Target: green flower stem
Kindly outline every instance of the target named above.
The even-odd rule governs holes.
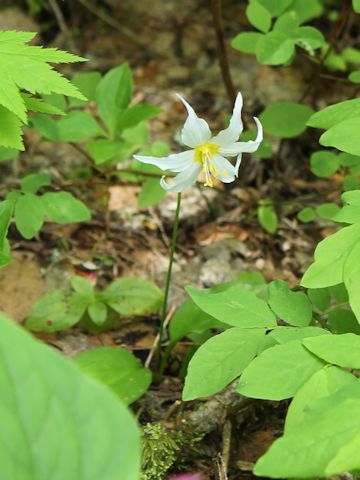
[[[161,349],[164,333],[164,324],[167,314],[168,300],[170,287],[171,283],[173,262],[176,247],[178,230],[179,224],[179,218],[181,203],[181,191],[177,198],[177,204],[175,216],[171,243],[169,255],[169,264],[167,274],[165,290],[163,306],[162,313],[160,321],[159,333],[158,354],[158,359],[159,373],[161,376],[162,372],[160,371]],[[163,370],[165,366],[161,369]]]

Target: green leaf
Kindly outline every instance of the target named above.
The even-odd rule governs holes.
[[[340,166],[340,161],[337,155],[330,151],[325,150],[321,150],[316,152],[311,155],[310,161],[311,167],[311,171],[316,175],[320,177],[329,177],[337,171]]]
[[[96,91],[96,100],[98,112],[102,120],[107,127],[112,137],[113,137],[117,131],[119,122],[122,114],[128,106],[132,96],[133,84],[131,71],[127,63],[125,63],[120,66],[112,69],[104,76],[98,85]]]
[[[359,468],[360,463],[357,453],[359,446],[359,423],[358,419],[360,414],[360,382],[353,382],[344,386],[331,395],[310,403],[304,414],[301,424],[279,439],[275,441],[266,454],[256,464],[254,473],[259,476],[282,478],[299,478],[328,477]],[[323,448],[313,448],[314,445],[321,445]]]
[[[270,348],[261,353],[244,371],[236,390],[241,394],[253,398],[273,400],[281,400],[293,397],[306,381],[317,371],[323,367],[324,363],[308,351],[298,340],[293,340]]]
[[[360,271],[359,261],[360,249],[360,241],[357,241],[349,253],[345,260],[343,268],[343,280],[346,288],[349,295],[349,302],[352,309],[360,325],[360,300],[359,293]]]
[[[44,209],[40,197],[29,193],[20,196],[15,205],[14,213],[16,226],[19,231],[24,238],[29,239],[33,238],[43,225],[44,217]]]
[[[346,47],[341,53],[342,56],[347,63],[356,66],[360,65],[360,50],[356,48],[350,47]]]
[[[328,130],[322,134],[319,141],[321,145],[334,147],[338,149],[354,155],[360,155],[360,144],[358,139],[358,135],[360,127],[360,116],[355,118],[350,118],[339,123]]]
[[[246,9],[246,15],[250,23],[255,27],[263,32],[268,32],[271,26],[271,16],[268,10],[255,0],[252,0],[248,5]]]
[[[313,114],[307,121],[307,125],[311,127],[325,129],[329,129],[341,123],[342,121],[351,119],[352,118],[360,117],[360,98],[348,100],[327,107],[320,111]]]
[[[271,15],[272,17],[276,17],[282,14],[286,9],[292,5],[293,1],[294,0],[257,0],[259,4],[260,4],[265,8],[266,8]]]
[[[349,74],[348,79],[352,82],[356,84],[360,84],[360,71],[354,71]]]
[[[297,217],[301,222],[306,223],[310,222],[315,219],[316,215],[316,213],[314,209],[310,207],[306,207],[304,208],[298,212]]]
[[[263,125],[265,132],[281,138],[289,138],[294,137],[302,133],[306,128],[306,123],[313,112],[310,107],[286,101],[281,101],[272,104],[265,109],[260,115],[260,119]]]
[[[351,224],[356,223],[360,223],[360,190],[352,190],[354,191],[349,191],[342,194],[342,199],[344,206],[339,212],[334,215],[332,219],[337,222],[344,223],[349,223]]]
[[[258,62],[265,65],[280,65],[288,63],[291,60],[295,53],[295,47],[294,40],[284,33],[280,31],[273,30],[260,38],[257,43],[256,48],[256,57]]]
[[[327,203],[320,204],[316,209],[316,213],[321,217],[328,219],[333,219],[340,210],[339,206],[336,204],[331,202],[327,202]]]
[[[357,177],[356,177],[352,175],[346,175],[343,182],[343,189],[345,192],[359,189],[360,187],[360,183]]]
[[[118,122],[117,127],[117,132],[120,133],[125,129],[134,127],[141,122],[152,118],[164,111],[160,108],[150,104],[141,103],[143,104],[138,104],[125,110],[121,115]]]
[[[211,293],[211,289],[198,290],[190,286],[186,287],[185,289],[191,298],[198,307],[206,313],[219,320],[229,325],[245,328],[271,327],[276,325],[275,317],[264,300],[258,298],[255,294],[240,286],[236,285],[218,293]]]
[[[106,321],[108,312],[107,313],[107,308],[105,304],[101,302],[95,302],[97,303],[90,304],[88,307],[88,312],[91,319],[95,324],[99,326],[103,324]]]
[[[51,185],[52,182],[50,174],[43,172],[45,173],[29,174],[22,178],[20,182],[21,188],[24,193],[30,193],[35,194],[41,187]]]
[[[353,0],[353,6],[354,10],[356,13],[360,13],[360,0]]]
[[[328,325],[332,332],[341,334],[344,333],[353,333],[360,336],[360,326],[355,316],[351,310],[341,308],[337,307],[330,311],[328,317]]]
[[[13,202],[7,199],[7,200],[0,202],[0,267],[5,265],[11,262],[10,251],[9,244],[6,237],[7,237],[8,229],[12,218],[14,205]]]
[[[72,82],[79,90],[84,96],[87,100],[70,99],[69,106],[79,106],[90,101],[95,101],[96,89],[98,85],[101,80],[101,74],[95,71],[93,72],[86,72],[77,74],[72,78]]]
[[[350,169],[352,173],[356,174],[360,174],[360,156],[353,155],[343,152],[339,154],[339,158],[342,165]]]
[[[87,144],[87,146],[90,154],[93,158],[96,164],[100,165],[110,160],[113,161],[114,160],[120,161],[131,156],[131,154],[137,149],[133,145],[120,140],[113,140],[101,139],[99,140],[92,141]]]
[[[313,27],[307,26],[298,28],[293,35],[295,39],[296,44],[308,51],[312,55],[314,54],[314,50],[320,48],[324,47],[325,43],[325,39],[322,33],[317,29]]]
[[[187,299],[176,312],[171,321],[169,329],[169,334],[171,342],[174,344],[176,343],[186,336],[192,333],[202,333],[213,328],[227,328],[227,325],[202,311],[191,299]]]
[[[91,219],[91,214],[88,208],[80,201],[73,197],[73,195],[67,192],[51,192],[43,195],[41,199],[44,209],[46,218],[50,221],[62,224],[82,222]]]
[[[316,288],[314,289],[308,289],[307,294],[310,300],[315,307],[319,310],[323,312],[329,308],[331,297],[329,290],[326,288]]]
[[[0,104],[7,109],[16,115],[21,121],[26,122],[26,108],[23,100],[20,94],[20,89],[24,89],[33,94],[35,93],[48,94],[52,92],[73,96],[79,98],[84,98],[76,87],[72,85],[69,81],[53,69],[48,63],[65,63],[83,61],[85,59],[52,48],[48,49],[44,49],[38,46],[26,45],[30,37],[23,34],[23,32],[17,32],[13,31],[10,36],[5,32],[0,32]]]
[[[347,334],[335,335],[324,335],[326,336],[308,338],[303,340],[303,345],[311,352],[327,362],[341,367],[359,369],[360,367],[360,337],[352,333],[345,333]]]
[[[342,229],[321,241],[316,248],[314,256],[315,261],[310,266],[305,273],[301,282],[302,286],[309,288],[320,288],[340,284],[343,280],[343,268],[346,257],[358,240],[360,233],[360,223]]]
[[[22,135],[21,123],[19,119],[16,115],[0,105],[0,122],[1,126],[0,133],[0,146],[18,150],[23,151],[24,147]],[[1,48],[1,42],[0,45]]]
[[[78,275],[75,275],[71,277],[71,285],[74,290],[75,291],[80,294],[85,295],[92,297],[94,293],[94,288],[90,281],[87,279],[83,277]]]
[[[10,160],[17,158],[19,152],[16,149],[5,147],[0,146],[0,162]]]
[[[211,338],[207,341],[196,351],[189,364],[183,392],[183,400],[187,401],[202,397],[210,396],[220,391],[241,374],[244,369],[251,361],[255,357],[264,341],[265,335],[265,329],[248,329],[232,328],[224,332]]]
[[[76,355],[73,359],[86,374],[94,378],[109,387],[118,398],[128,406],[142,396],[150,386],[152,375],[150,370],[142,367],[134,356],[126,350],[121,348],[103,347],[99,347]]]
[[[260,224],[268,233],[273,234],[277,231],[278,223],[278,218],[271,201],[269,200],[262,200],[259,205],[257,212],[257,216]]]
[[[1,409],[3,413],[0,437],[2,474],[3,478],[27,480],[41,479],[54,480],[61,478],[81,480],[92,480],[96,478],[103,480],[135,480],[139,479],[140,435],[134,419],[122,403],[106,388],[84,375],[74,363],[64,358],[54,350],[36,340],[18,326],[1,315],[0,358]]]
[[[22,93],[21,95],[23,99],[26,109],[34,112],[46,114],[57,115],[66,115],[62,110],[55,106],[42,100],[43,99],[36,98],[28,94]]]
[[[290,327],[280,326],[271,331],[268,336],[275,339],[277,343],[282,344],[292,341],[297,340],[301,340],[305,338],[327,334],[331,334],[327,330],[318,327],[310,326],[298,328],[299,327]]]
[[[285,13],[279,17],[276,21],[274,25],[274,30],[277,30],[282,32],[288,36],[293,36],[294,32],[294,30],[297,30],[299,26],[299,20],[297,15],[295,11],[291,11]]]
[[[166,195],[166,191],[160,186],[159,179],[153,178],[148,178],[143,184],[141,190],[138,197],[138,206],[141,210],[158,204],[164,199]]]
[[[284,430],[285,434],[295,431],[297,427],[301,426],[303,419],[306,418],[306,411],[310,404],[316,400],[330,396],[337,391],[343,386],[351,382],[355,382],[356,378],[350,373],[333,366],[326,366],[317,372],[306,382],[296,394],[291,403],[287,412]]]
[[[237,35],[231,42],[231,46],[235,49],[245,53],[255,54],[258,40],[261,38],[262,34],[255,32],[245,32]]]
[[[158,311],[161,305],[162,305],[163,297],[162,291],[153,283],[136,277],[127,277],[114,281],[103,293],[101,299],[105,303],[106,303],[113,309],[120,314],[125,316],[144,315]]]
[[[268,289],[268,302],[271,308],[279,318],[289,324],[296,326],[305,326],[309,325],[312,319],[312,307],[310,302],[306,295],[302,292],[294,292],[290,290],[288,284],[282,280],[276,280],[269,284]]]
[[[29,330],[37,332],[54,332],[70,328],[77,323],[78,323],[85,312],[88,304],[84,296],[75,295],[69,296],[62,290],[56,290],[46,294],[32,306],[31,310],[25,324]]]
[[[306,0],[306,2],[303,0],[294,0],[290,8],[295,11],[299,19],[300,23],[305,23],[312,19],[320,16],[323,12],[324,8],[322,4],[321,0]]]
[[[37,115],[32,118],[32,125],[47,139],[54,141],[77,142],[85,140],[95,136],[103,136],[106,134],[94,118],[88,113],[84,111],[76,111],[68,113],[64,118],[57,121],[43,115]]]

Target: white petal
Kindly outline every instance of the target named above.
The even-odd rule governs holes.
[[[213,173],[213,176],[218,179],[225,183],[230,183],[234,181],[237,174],[235,167],[225,158],[220,155],[216,155],[212,158],[211,162],[216,169],[215,173]]]
[[[158,167],[162,170],[167,170],[175,172],[181,172],[189,168],[194,161],[194,150],[191,150],[176,154],[172,154],[166,157],[158,157],[144,156],[134,155],[134,158],[143,163],[154,165]]]
[[[256,123],[258,128],[257,136],[255,140],[251,140],[247,142],[236,142],[220,148],[219,152],[225,156],[233,156],[238,155],[241,153],[252,153],[256,151],[260,145],[263,139],[263,129],[261,124],[258,118],[254,117]]]
[[[219,134],[212,139],[213,142],[221,146],[225,146],[232,143],[237,141],[243,129],[243,124],[241,118],[241,112],[243,104],[243,100],[240,91],[237,95],[231,119],[230,120],[229,125],[226,129],[219,132]]]
[[[166,182],[165,177],[161,177],[160,184],[162,188],[168,191],[175,192],[181,192],[186,189],[192,186],[196,180],[201,170],[201,163],[197,162],[187,169],[175,176],[170,184]]]
[[[240,153],[237,158],[236,164],[235,165],[236,177],[238,177],[238,173],[240,165],[241,165],[242,155],[241,153]]]
[[[206,143],[210,140],[211,136],[211,132],[207,123],[205,120],[198,117],[193,109],[183,97],[178,94],[177,95],[180,99],[186,108],[188,113],[188,117],[181,132],[181,140],[184,145],[191,147],[195,147],[202,144]]]

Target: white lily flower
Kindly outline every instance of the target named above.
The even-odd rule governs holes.
[[[206,121],[198,117],[192,107],[181,96],[177,94],[187,110],[188,116],[181,133],[181,142],[192,149],[176,154],[172,154],[166,157],[156,157],[133,155],[136,159],[143,163],[155,165],[161,169],[178,173],[169,185],[165,179],[164,175],[159,182],[166,191],[181,192],[194,184],[202,170],[205,175],[205,186],[213,187],[213,177],[225,183],[233,182],[238,175],[242,153],[251,153],[257,150],[263,138],[263,131],[262,126],[258,118],[254,117],[258,130],[256,139],[245,142],[237,141],[243,129],[243,124],[241,118],[241,111],[243,103],[242,96],[238,92],[231,119],[228,127],[213,137]],[[224,157],[236,157],[235,166]]]

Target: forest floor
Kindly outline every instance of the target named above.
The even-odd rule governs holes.
[[[313,132],[306,131],[300,139],[283,141],[280,150],[279,140],[272,139],[273,158],[264,160],[245,155],[237,183],[211,190],[193,188],[185,192],[169,308],[178,307],[186,297],[183,287],[190,284],[200,287],[207,287],[236,278],[240,271],[257,270],[268,280],[284,279],[294,286],[311,261],[315,244],[333,229],[332,224],[323,219],[307,224],[299,223],[296,214],[302,207],[315,205],[320,201],[337,201],[339,193],[320,196],[320,192],[332,191],[333,184],[312,175],[309,168],[309,155],[317,144]],[[97,70],[103,72],[126,61],[132,66],[136,86],[136,98],[160,106],[164,112],[150,122],[152,140],[162,140],[174,146],[173,137],[185,119],[185,112],[174,96],[175,91],[182,93],[209,122],[214,131],[221,129],[230,107],[222,81],[216,54],[216,44],[208,2],[182,1],[170,0],[166,2],[144,0],[140,2],[107,0],[112,15],[104,19],[102,8],[94,12],[79,4],[79,12],[67,12],[68,31],[61,31],[51,12],[35,20],[17,7],[11,6],[0,13],[0,29],[43,30],[42,41],[45,45],[76,51],[89,59],[88,65],[74,66],[72,71]],[[140,211],[137,206],[138,185],[115,184],[71,189],[96,213],[91,221],[67,226],[45,225],[38,237],[31,241],[23,241],[14,229],[11,233],[15,261],[0,271],[0,310],[22,324],[36,300],[47,291],[63,287],[74,273],[82,275],[102,286],[121,276],[139,276],[152,280],[160,287],[164,287],[172,222],[176,206],[176,196],[171,194],[157,207]],[[181,405],[182,382],[178,370],[186,353],[187,343],[181,341],[174,352],[161,385],[153,388],[134,407],[141,421],[164,421],[169,430],[178,428],[180,416],[196,412],[199,422],[204,422],[217,411],[222,413],[200,441],[182,454],[181,464],[174,463],[173,471],[186,470],[201,472],[204,480],[220,478],[221,464],[231,455],[228,479],[252,478],[251,466],[281,432],[284,405],[271,402],[260,402],[239,406],[230,391],[226,399],[222,393],[211,403],[207,400]],[[252,55],[241,55],[228,48],[234,82],[244,96],[244,115],[248,124],[266,105],[278,100],[298,101],[307,86],[310,68],[303,68],[302,58],[288,68],[271,68],[258,65]],[[121,346],[130,350],[142,361],[146,361],[156,339],[157,318],[127,319],[119,329],[93,335],[78,328],[52,334],[38,334],[40,338],[69,356],[96,346]],[[43,142],[30,130],[26,135],[28,151],[12,164],[3,164],[1,179],[3,185],[19,175],[49,169],[56,178],[66,178],[68,173],[86,164],[86,159],[70,145]],[[278,210],[280,221],[277,233],[271,236],[260,227],[255,216],[257,201],[270,197]],[[226,37],[230,39],[247,26],[241,2],[225,2],[224,19]],[[342,84],[340,89],[328,89],[328,102],[335,102],[348,95]],[[324,107],[314,100],[314,108]]]

